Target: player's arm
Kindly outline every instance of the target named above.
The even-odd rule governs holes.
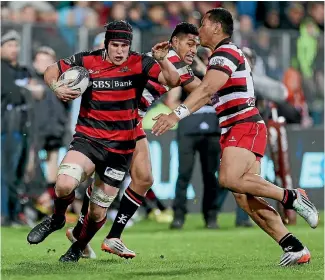
[[[78,53],[68,58],[62,59],[51,65],[47,68],[44,74],[44,80],[45,82],[57,96],[61,100],[66,102],[67,101],[72,100],[79,96],[80,92],[70,89],[67,85],[70,81],[58,81],[61,74],[66,71],[70,68],[74,66],[83,66],[82,57],[84,53]]]
[[[153,57],[158,63],[161,71],[158,76],[158,82],[162,84],[166,85],[170,87],[175,87],[179,85],[180,85],[180,77],[178,72],[173,63],[168,60],[167,56],[169,49],[169,43],[167,42],[163,42],[155,45],[152,49],[152,53]]]
[[[197,88],[198,88],[201,83],[201,81],[198,77],[194,76],[194,79],[189,83],[184,86],[183,87],[183,88],[186,92],[190,94],[192,92]]]
[[[200,85],[188,96],[184,103],[179,105],[171,114],[167,115],[161,114],[153,119],[157,121],[153,127],[152,132],[157,136],[163,133],[175,125],[181,119],[188,116],[202,107],[209,102],[211,98],[228,80],[232,74],[237,68],[242,58],[234,56],[224,51],[217,51],[212,57],[209,62],[208,70]]]

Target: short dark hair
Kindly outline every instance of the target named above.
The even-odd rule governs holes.
[[[209,10],[206,14],[210,15],[209,16],[209,20],[215,22],[220,22],[222,26],[223,32],[231,37],[233,33],[233,19],[231,13],[227,10],[223,8],[216,8]]]
[[[182,22],[178,24],[177,25],[174,30],[171,36],[170,41],[171,42],[173,37],[181,35],[185,35],[190,34],[197,36],[199,35],[199,33],[198,28],[194,25],[190,23],[186,22]]]

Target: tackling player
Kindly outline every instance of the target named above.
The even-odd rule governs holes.
[[[295,264],[308,263],[311,256],[307,248],[295,237],[290,233],[284,225],[279,214],[261,197],[269,198],[279,201],[287,209],[294,209],[299,215],[303,217],[312,228],[316,228],[319,220],[318,213],[315,207],[309,200],[305,192],[301,189],[291,190],[280,188],[260,177],[260,159],[264,154],[267,141],[267,129],[255,105],[254,88],[251,74],[251,70],[247,60],[240,49],[231,42],[231,38],[233,31],[233,20],[231,14],[226,9],[219,8],[208,11],[204,17],[199,32],[200,41],[201,45],[210,48],[213,52],[209,62],[208,70],[200,86],[177,108],[169,115],[161,114],[154,118],[156,122],[152,130],[155,135],[160,135],[173,126],[181,119],[196,111],[211,100],[217,113],[222,131],[221,139],[222,157],[219,175],[220,184],[232,191],[238,204],[248,213],[253,220],[281,246],[284,252],[280,261],[281,267]]]
[[[65,254],[59,260],[63,262],[74,262],[78,261],[84,249],[95,234],[105,223],[107,209],[115,198],[120,184],[129,170],[136,143],[138,101],[146,84],[149,79],[173,86],[179,85],[180,79],[178,72],[171,62],[167,59],[168,47],[168,42],[157,44],[152,48],[153,58],[149,56],[130,51],[133,34],[131,25],[124,21],[114,21],[107,24],[105,36],[105,48],[95,51],[78,53],[69,58],[60,60],[48,68],[45,73],[45,81],[62,101],[74,100],[80,93],[72,90],[66,85],[58,85],[57,81],[61,74],[73,66],[81,66],[86,68],[89,72],[92,84],[83,95],[74,138],[66,155],[60,164],[55,189],[54,214],[32,229],[26,238],[30,244],[37,244],[41,242],[51,233],[62,228],[65,224],[65,212],[74,199],[74,189],[83,181],[95,171],[95,179],[93,185],[93,191],[90,198],[90,210],[84,219],[80,235]],[[131,198],[138,195],[134,192],[129,190]]]
[[[132,158],[130,173],[132,181],[130,185],[126,190],[122,198],[119,211],[109,233],[101,245],[102,250],[115,254],[121,257],[132,258],[136,256],[135,252],[126,247],[120,238],[126,224],[142,203],[147,192],[153,184],[153,178],[148,143],[145,132],[142,127],[142,119],[146,113],[150,105],[170,89],[154,80],[149,80],[142,94],[139,107],[139,117],[136,131],[137,139],[135,151]],[[172,34],[170,39],[171,47],[167,56],[169,61],[171,61],[177,69],[181,79],[181,86],[188,92],[193,91],[201,82],[193,73],[190,67],[197,52],[197,47],[199,46],[198,33],[198,29],[192,24],[183,22],[178,24]],[[68,229],[66,234],[71,242],[80,234],[82,226],[82,219],[79,220],[74,230]],[[81,218],[87,214],[89,197],[92,191],[91,187],[89,187],[85,196],[81,214]]]

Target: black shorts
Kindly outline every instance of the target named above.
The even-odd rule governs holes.
[[[118,188],[123,181],[130,168],[133,153],[127,154],[120,154],[111,152],[106,150],[103,146],[99,144],[82,137],[75,137],[71,143],[69,150],[77,151],[83,154],[89,158],[95,165],[95,171],[101,180],[107,184]]]

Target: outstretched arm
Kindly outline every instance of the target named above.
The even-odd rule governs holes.
[[[170,87],[176,87],[181,84],[180,83],[180,77],[178,72],[174,65],[168,60],[167,56],[169,49],[169,43],[167,42],[163,42],[155,45],[152,49],[152,53],[153,57],[158,63],[160,67],[161,71],[161,72],[158,77],[158,81],[161,83]]]
[[[174,126],[178,122],[192,113],[196,111],[202,107],[209,102],[212,96],[226,83],[230,76],[222,71],[215,70],[208,71],[201,84],[189,95],[185,101],[181,104],[169,115],[161,114],[153,119],[158,121],[155,124],[152,129],[152,133],[158,136],[162,134]]]

